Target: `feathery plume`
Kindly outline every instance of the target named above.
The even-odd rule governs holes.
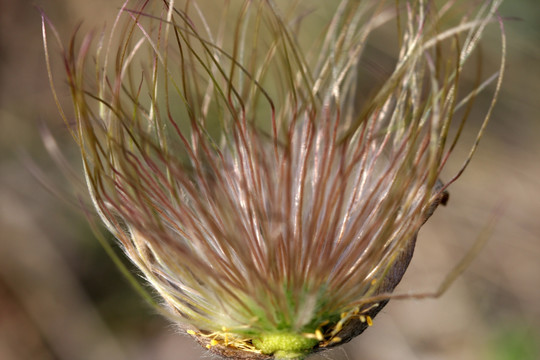
[[[472,157],[495,102],[504,68],[487,79],[480,78],[468,93],[460,83],[462,69],[475,50],[487,25],[495,20],[500,1],[485,1],[477,7],[456,1],[439,2],[424,0],[394,2],[345,0],[324,4],[333,9],[319,35],[312,36],[313,25],[307,24],[318,2],[258,0],[213,1],[214,12],[201,1],[125,1],[110,32],[97,38],[88,34],[79,44],[74,37],[67,49],[62,48],[59,36],[44,16],[43,29],[46,57],[49,62],[48,29],[52,32],[62,51],[74,108],[75,126],[68,126],[81,150],[86,182],[95,208],[103,222],[160,297],[169,316],[207,348],[222,356],[241,359],[302,359],[310,353],[342,344],[362,332],[387,302],[412,258],[417,231],[440,203],[447,203],[447,186],[457,179]],[[465,164],[445,186],[438,178],[459,138],[477,93],[495,81],[495,94]],[[367,93],[362,82],[363,60],[373,32],[394,23],[398,43],[395,66],[382,83]],[[444,19],[457,15],[462,14],[452,26]],[[59,104],[65,123],[72,123]],[[48,71],[56,99],[53,75]],[[318,21],[326,16],[315,12]]]

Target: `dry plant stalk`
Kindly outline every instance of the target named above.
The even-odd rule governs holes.
[[[492,111],[500,86],[504,60],[499,71],[466,90],[459,84],[463,67],[476,49],[486,25],[497,20],[496,11],[501,1],[467,2],[345,0],[323,3],[333,11],[309,45],[299,41],[304,21],[324,2],[292,1],[279,5],[275,0],[219,1],[218,13],[209,14],[201,1],[125,1],[110,32],[98,36],[88,35],[78,42],[74,36],[67,49],[49,20],[43,16],[43,34],[51,84],[59,108],[81,151],[88,190],[100,218],[161,298],[163,308],[180,327],[212,351],[225,357],[241,359],[301,359],[313,352],[340,345],[362,332],[391,297],[412,256],[417,232],[439,203],[447,202],[446,187],[456,180],[469,163]],[[363,56],[373,32],[394,21],[399,48],[394,69],[370,97],[359,92]],[[478,92],[495,82],[493,98],[465,164],[444,186],[438,179],[456,144]],[[50,67],[49,32],[61,50],[74,107],[75,126],[58,101]],[[446,18],[457,17],[461,20],[450,26]]]

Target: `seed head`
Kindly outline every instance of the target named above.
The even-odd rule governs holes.
[[[63,54],[75,112],[75,126],[70,128],[80,148],[89,192],[100,218],[157,293],[170,317],[203,345],[222,356],[240,359],[294,359],[343,343],[362,332],[391,297],[412,256],[418,230],[439,204],[447,201],[446,187],[465,169],[475,149],[474,145],[462,168],[445,186],[439,179],[478,92],[495,80],[499,89],[501,73],[479,80],[468,93],[459,82],[465,62],[473,53],[487,24],[492,21],[500,1],[485,2],[477,9],[453,0],[440,5],[433,1],[390,2],[345,0],[333,2],[221,1],[214,11],[202,1],[125,1],[110,32],[73,41]],[[371,86],[366,83],[367,55],[379,29],[394,29],[396,42],[394,69],[374,73],[385,80]],[[46,29],[54,29],[44,20],[44,39],[49,62]],[[480,126],[479,139],[495,101]],[[461,14],[454,25],[448,25],[457,13]],[[468,13],[456,10],[464,5]]]

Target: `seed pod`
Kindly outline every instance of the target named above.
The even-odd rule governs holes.
[[[62,51],[75,110],[76,126],[72,131],[81,151],[88,190],[100,218],[162,300],[162,307],[176,324],[217,355],[239,359],[302,359],[311,353],[343,344],[364,331],[387,303],[410,262],[420,227],[449,196],[439,179],[466,121],[459,122],[455,136],[450,136],[457,111],[471,105],[478,92],[485,87],[498,76],[480,82],[469,94],[460,94],[459,78],[463,67],[480,40],[483,29],[492,20],[500,0],[481,5],[475,18],[450,28],[441,22],[452,3],[437,11],[431,2],[416,1],[401,8],[378,1],[340,1],[328,18],[322,40],[317,36],[310,46],[301,46],[299,29],[309,1],[292,8],[299,13],[282,12],[274,1],[225,1],[218,22],[197,1],[169,2],[148,0],[131,8],[126,0],[108,38],[104,36],[94,49],[91,35],[76,49],[76,38]],[[399,46],[395,68],[370,98],[360,92],[362,60],[371,33],[396,18]],[[476,145],[450,184],[461,174],[474,152]],[[493,101],[479,132],[478,141],[493,107]],[[44,26],[45,48],[48,60],[47,34]]]

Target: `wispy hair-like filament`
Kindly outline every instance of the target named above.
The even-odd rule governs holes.
[[[51,29],[64,57],[64,64],[74,106],[75,127],[69,126],[81,150],[87,186],[98,215],[183,328],[205,336],[222,332],[237,337],[235,348],[266,352],[265,348],[257,348],[253,339],[269,333],[317,334],[321,347],[331,343],[348,318],[369,315],[376,299],[392,291],[411,258],[417,231],[445,195],[445,190],[468,165],[494,106],[504,67],[486,79],[479,75],[475,86],[467,91],[461,83],[463,68],[477,48],[486,25],[494,21],[500,1],[487,1],[454,26],[445,25],[444,18],[462,3],[450,0],[438,9],[435,1],[388,2],[343,0],[336,3],[318,40],[300,41],[306,35],[303,22],[309,20],[312,3],[296,1],[284,5],[276,1],[219,1],[219,13],[209,13],[202,1],[125,1],[108,35],[102,33],[96,45],[89,34],[78,46],[75,36],[66,50],[46,16],[43,22],[43,36],[49,73],[56,101],[68,126],[71,122],[59,103],[51,70],[47,28]],[[477,94],[495,81],[493,100],[481,124],[478,137],[462,167],[445,186],[440,182],[446,162],[457,143]],[[396,64],[379,86],[373,86],[370,94],[363,94],[363,60],[377,31],[397,26]]]

